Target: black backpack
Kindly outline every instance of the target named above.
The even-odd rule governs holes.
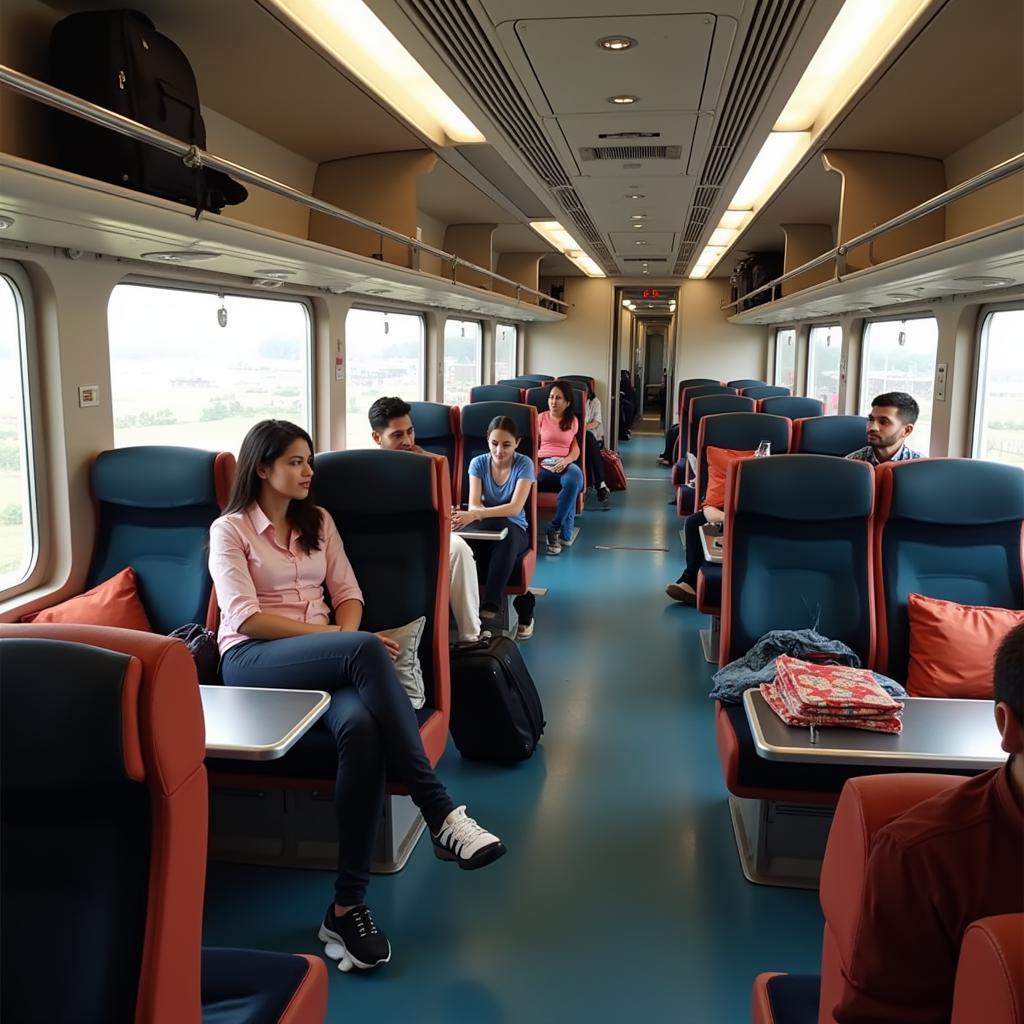
[[[50,78],[55,86],[166,134],[205,149],[206,135],[194,73],[186,56],[171,40],[157,32],[146,15],[132,10],[75,13],[57,23],[50,39]],[[220,211],[224,206],[241,203],[249,196],[246,189],[227,175],[209,168],[188,168],[179,157],[69,114],[57,114],[55,122],[60,165],[69,171],[186,204],[200,210]]]

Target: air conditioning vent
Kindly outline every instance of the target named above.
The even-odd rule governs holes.
[[[606,133],[599,133],[597,138],[604,139],[613,139],[618,140],[648,138],[661,138],[661,132],[625,131],[626,132]]]
[[[676,160],[681,159],[682,147],[677,145],[674,146],[614,146],[582,147],[578,150],[583,161],[605,160],[626,161],[655,160],[663,159]]]
[[[669,254],[664,255],[657,255],[641,257],[620,257],[622,263],[635,263],[666,262],[671,258]]]

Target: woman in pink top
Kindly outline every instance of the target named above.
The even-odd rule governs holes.
[[[538,490],[558,491],[555,514],[546,531],[546,552],[550,555],[560,555],[562,543],[570,540],[575,519],[577,498],[584,485],[583,473],[576,463],[581,453],[576,438],[578,423],[573,411],[573,389],[567,382],[557,380],[551,383],[548,393],[548,411],[538,416],[539,444],[538,455],[541,467],[538,476]]]
[[[221,611],[220,631],[221,669],[225,685],[305,688],[332,692],[332,701],[323,719],[335,738],[338,754],[335,800],[338,826],[338,867],[334,898],[319,929],[320,940],[341,947],[331,951],[342,969],[373,967],[390,959],[389,941],[376,926],[364,902],[372,850],[382,811],[388,767],[406,785],[430,828],[436,855],[468,869],[485,866],[505,853],[504,845],[453,803],[424,754],[415,714],[391,664],[399,648],[393,640],[358,630],[363,609],[362,594],[332,517],[309,499],[313,468],[312,440],[304,430],[286,421],[265,420],[253,426],[243,441],[232,491],[224,515],[210,526],[210,567]]]

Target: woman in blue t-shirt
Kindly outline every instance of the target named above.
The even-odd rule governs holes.
[[[478,567],[486,572],[483,600],[480,607],[481,621],[497,617],[506,586],[516,566],[529,548],[529,535],[525,509],[535,478],[534,466],[530,458],[517,452],[520,438],[513,419],[499,416],[492,420],[487,431],[489,453],[476,456],[469,464],[470,491],[467,510],[454,510],[451,528],[458,529],[485,519],[497,529],[506,525],[508,534],[499,542],[484,541],[473,544]],[[534,595],[527,593],[515,598],[514,603],[519,621],[516,639],[526,639],[533,635]]]

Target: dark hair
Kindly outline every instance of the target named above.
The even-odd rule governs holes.
[[[1024,622],[1009,631],[998,648],[993,665],[993,679],[994,699],[996,703],[1005,702],[1015,714],[1019,721],[1024,722]]]
[[[587,386],[587,401],[592,400],[596,397],[596,393],[593,386],[588,383]]]
[[[411,405],[400,398],[396,397],[381,397],[372,404],[368,412],[369,421],[372,429],[379,432],[386,429],[391,420],[409,415],[411,411]]]
[[[567,407],[560,420],[556,421],[563,432],[571,429],[572,423],[574,416],[574,403],[573,398],[574,390],[571,384],[563,380],[555,380],[548,385],[548,395],[550,395],[550,390],[556,388],[560,390],[564,398],[567,403]]]
[[[521,437],[514,419],[504,416],[497,416],[488,424],[485,437],[489,438],[490,433],[495,430],[501,430],[510,434],[518,441]]]
[[[224,514],[243,512],[259,498],[263,480],[257,473],[258,466],[269,466],[286,451],[297,439],[307,442],[311,455],[313,451],[313,441],[304,429],[290,422],[281,420],[263,420],[252,426],[243,440],[238,458],[236,473]],[[320,549],[321,512],[308,497],[304,499],[292,499],[287,508],[286,519],[299,535],[299,545],[306,554]]]
[[[872,402],[872,407],[895,407],[897,411],[897,416],[903,424],[915,424],[919,415],[919,407],[917,402],[910,394],[902,392],[890,392],[876,396]]]

